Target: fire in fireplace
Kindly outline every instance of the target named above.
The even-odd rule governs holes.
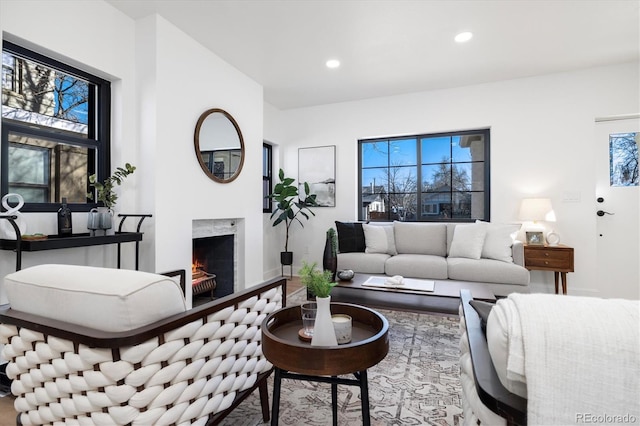
[[[234,235],[223,235],[221,236],[216,236],[193,239],[192,254],[192,277],[194,286],[202,282],[203,279],[210,279],[211,275],[215,275],[216,288],[213,291],[213,297],[218,298],[234,293]]]

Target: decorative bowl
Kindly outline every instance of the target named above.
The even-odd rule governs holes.
[[[352,280],[355,274],[353,270],[342,270],[337,272],[337,276],[340,280],[345,281],[347,281]]]

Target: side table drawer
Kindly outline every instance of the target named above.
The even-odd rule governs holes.
[[[525,248],[525,267],[530,268],[541,268],[555,270],[559,270],[573,271],[573,262],[574,258],[573,253],[573,249],[556,247],[552,248],[544,247],[529,247],[531,246]]]
[[[540,267],[560,269],[569,269],[570,265],[569,259],[562,259],[554,258],[548,257],[550,258],[530,258],[526,259],[525,264],[526,267]]]

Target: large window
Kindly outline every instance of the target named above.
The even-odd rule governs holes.
[[[400,137],[359,140],[359,220],[384,221],[460,221],[489,220],[489,129]]]
[[[110,100],[110,82],[9,42],[4,41],[2,55],[2,127],[0,187],[2,194],[15,193],[21,194],[25,201],[24,211],[56,211],[63,197],[77,211],[88,210],[96,204],[87,200],[87,194],[90,190],[88,177],[96,172],[101,182],[109,174]]]
[[[273,186],[272,177],[272,146],[266,143],[263,143],[263,213],[272,213],[272,200],[269,198],[266,197],[271,194]]]

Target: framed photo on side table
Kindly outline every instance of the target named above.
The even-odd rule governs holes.
[[[530,245],[544,245],[544,239],[543,232],[540,232],[537,231],[533,232],[526,232],[526,243]]]

